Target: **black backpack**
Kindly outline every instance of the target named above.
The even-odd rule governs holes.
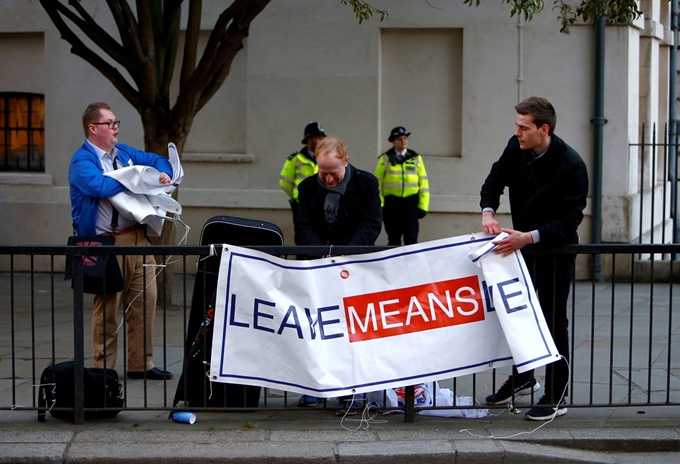
[[[54,418],[74,420],[74,410],[55,410],[55,408],[74,408],[74,383],[75,361],[67,361],[48,366],[41,375],[38,402],[38,421],[44,422],[48,411]],[[124,402],[122,391],[122,386],[118,379],[118,374],[114,369],[92,368],[84,368],[83,374],[84,382],[84,408],[107,408],[102,410],[85,410],[85,419],[110,418],[118,414],[123,406]]]

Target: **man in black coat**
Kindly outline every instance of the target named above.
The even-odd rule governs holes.
[[[538,97],[530,97],[516,105],[516,130],[498,161],[494,163],[481,189],[482,224],[485,234],[509,233],[508,237],[497,242],[495,252],[506,256],[527,246],[539,249],[543,246],[575,244],[579,242],[577,229],[582,220],[588,192],[588,178],[585,164],[577,152],[554,134],[556,119],[555,109],[548,100]],[[523,254],[545,318],[559,352],[564,358],[546,366],[545,394],[524,417],[529,420],[548,420],[566,414],[564,398],[567,394],[569,341],[568,334],[567,301],[574,272],[574,257],[566,254],[539,253]],[[531,394],[540,388],[531,371],[520,374],[513,367],[513,373],[497,392],[485,398],[488,404],[503,404],[512,401],[514,397]],[[494,216],[500,203],[500,197],[508,186],[513,229],[502,228]]]
[[[373,174],[357,169],[350,164],[345,143],[336,137],[327,137],[318,143],[316,150],[316,156],[319,169],[318,175],[308,177],[299,184],[298,232],[300,245],[374,245],[382,226],[382,214],[377,179]]]
[[[381,231],[382,223],[382,212],[377,179],[373,174],[357,169],[349,163],[349,158],[346,143],[335,137],[326,137],[317,144],[315,154],[319,170],[318,174],[305,179],[299,184],[298,191],[297,239],[300,245],[374,245]],[[309,407],[318,404],[318,398],[310,395],[302,395],[297,405]],[[339,398],[340,411],[344,412],[350,398]]]

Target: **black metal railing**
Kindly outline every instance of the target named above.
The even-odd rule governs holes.
[[[661,131],[656,124],[650,126],[643,124],[640,130],[640,143],[629,143],[629,148],[634,151],[639,166],[637,184],[637,214],[639,215],[637,223],[637,237],[630,238],[638,243],[673,243],[677,234],[674,230],[678,229],[677,192],[673,181],[678,178],[677,163],[672,162],[671,155],[677,159],[678,133],[672,134],[666,125]],[[661,259],[668,259],[668,256],[661,256]]]
[[[7,271],[0,274],[0,315],[5,323],[0,330],[0,378],[5,386],[0,393],[0,410],[46,411],[37,404],[37,388],[42,370],[51,363],[72,359],[82,368],[92,360],[86,345],[90,340],[90,297],[81,293],[82,254],[155,255],[165,267],[159,267],[158,282],[170,280],[169,265],[174,267],[172,298],[164,298],[165,304],[157,309],[154,341],[157,365],[176,374],[171,381],[128,380],[123,367],[121,378],[125,399],[124,410],[188,410],[181,403],[175,404],[175,395],[187,350],[187,334],[192,298],[199,298],[201,307],[206,308],[210,298],[205,291],[205,283],[197,284],[197,276],[206,272],[205,261],[211,250],[206,246],[76,247],[55,246],[0,246],[0,262]],[[571,357],[568,405],[572,407],[629,407],[674,405],[680,403],[680,381],[672,371],[677,367],[680,342],[680,318],[674,317],[680,304],[677,271],[672,260],[655,260],[654,256],[666,256],[680,253],[680,245],[577,245],[546,250],[556,254],[570,253],[577,256],[577,267],[587,269],[587,261],[600,255],[605,282],[578,280],[573,284],[569,302]],[[483,404],[443,406],[435,404],[434,409],[462,409],[489,408],[482,399],[496,389],[509,373],[509,369],[498,369],[442,381],[440,385],[455,392],[454,398],[461,395],[472,397]],[[264,388],[255,407],[244,397],[240,406],[226,405],[215,407],[207,405],[192,407],[192,411],[225,411],[263,409],[287,409],[297,402],[297,394]],[[328,247],[251,246],[249,248],[281,256],[328,254]],[[76,423],[82,423],[86,409],[81,378],[77,378],[74,411]],[[352,254],[383,250],[388,247],[333,247],[333,254]],[[63,280],[63,259],[69,254],[74,257],[73,284]],[[35,272],[35,261],[48,259],[50,272]],[[414,421],[416,407],[405,408],[405,420]],[[646,266],[641,268],[637,257],[643,254],[651,257]],[[322,405],[331,409],[335,403],[328,400]],[[170,291],[167,285],[159,284],[159,291]],[[125,329],[118,336],[125,340]]]

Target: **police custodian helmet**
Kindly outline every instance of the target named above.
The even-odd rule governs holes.
[[[306,144],[307,137],[318,135],[325,137],[326,135],[323,128],[320,123],[316,122],[309,122],[305,127],[304,131],[304,135],[301,144]]]
[[[403,135],[408,137],[411,134],[404,127],[400,126],[393,128],[388,139],[389,142],[393,142],[394,139]]]

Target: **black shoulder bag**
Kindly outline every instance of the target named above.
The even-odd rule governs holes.
[[[83,255],[83,292],[89,294],[110,294],[117,293],[123,290],[123,279],[119,265],[115,255],[109,255],[99,254],[97,255]],[[72,236],[68,238],[68,245],[73,246],[94,246],[115,245],[115,236],[112,235],[108,236]],[[73,262],[72,255],[67,255],[66,259],[65,280],[72,279],[73,273]]]

